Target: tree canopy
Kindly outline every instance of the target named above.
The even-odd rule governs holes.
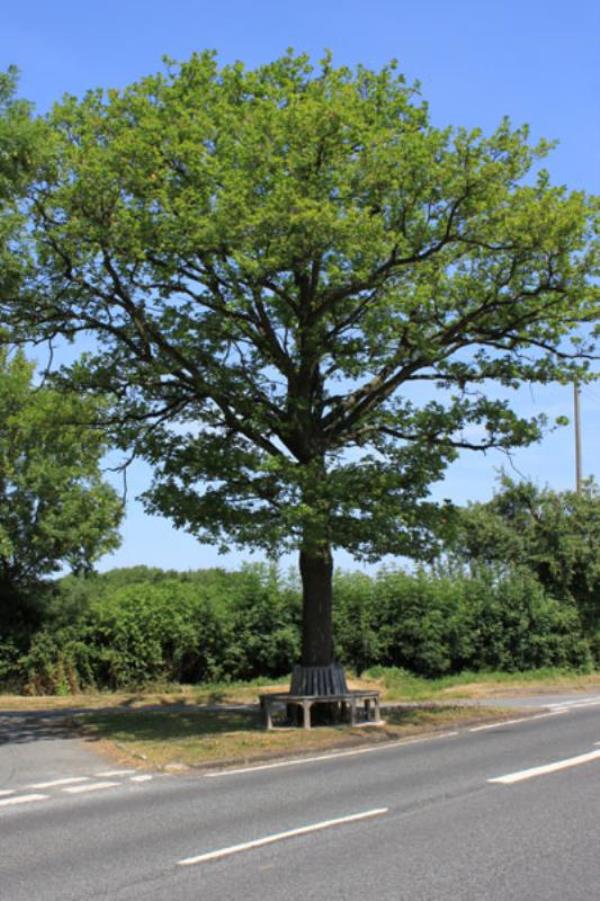
[[[26,218],[20,203],[42,158],[44,145],[43,138],[45,127],[43,120],[34,118],[31,104],[15,96],[19,74],[13,66],[5,72],[0,72],[0,296],[10,296],[21,288],[30,255],[26,248]]]
[[[120,543],[118,529],[122,516],[122,503],[116,492],[102,480],[99,461],[106,448],[106,436],[95,427],[99,413],[98,402],[32,384],[33,364],[18,352],[11,359],[5,350],[0,349],[0,589],[3,604],[9,604],[45,577],[66,566],[77,572],[85,572],[103,554],[115,549]]]
[[[419,94],[391,65],[380,70],[335,68],[328,56],[315,68],[306,56],[289,55],[251,71],[238,64],[219,68],[213,53],[203,53],[119,91],[91,91],[81,100],[67,98],[50,114],[51,150],[30,194],[30,233],[35,242],[36,269],[18,294],[3,291],[0,309],[17,337],[94,334],[99,344],[70,374],[82,388],[107,391],[116,399],[115,420],[126,425],[120,440],[130,440],[155,466],[156,477],[146,503],[205,541],[254,545],[274,551],[300,547],[306,604],[313,604],[317,651],[304,653],[305,661],[318,663],[330,654],[329,601],[332,546],[372,559],[383,553],[423,554],[428,528],[441,520],[427,493],[460,450],[523,446],[540,437],[543,422],[518,416],[508,401],[492,399],[488,386],[585,378],[585,362],[595,353],[591,329],[579,329],[598,317],[597,248],[592,242],[597,203],[580,192],[554,186],[540,164],[551,144],[529,144],[527,129],[503,121],[495,132],[435,127]]]
[[[522,567],[532,571],[549,596],[565,601],[576,603],[587,632],[593,635],[600,624],[600,496],[597,485],[589,479],[581,493],[573,491],[556,492],[548,488],[541,488],[528,481],[516,482],[505,476],[502,480],[501,489],[489,503],[471,504],[461,512],[454,554],[462,560],[511,568]]]

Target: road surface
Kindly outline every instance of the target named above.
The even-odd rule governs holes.
[[[313,759],[206,774],[172,776],[116,771],[89,754],[83,767],[45,779],[30,776],[21,784],[0,785],[0,898],[4,901],[109,901],[225,901],[230,898],[245,901],[363,901],[364,897],[396,901],[534,901],[589,901],[600,896],[600,696],[552,699],[545,714],[515,721]]]

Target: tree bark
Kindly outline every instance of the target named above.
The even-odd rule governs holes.
[[[303,666],[327,666],[334,662],[333,650],[332,595],[333,560],[330,546],[326,543],[316,547],[305,547],[301,549],[299,563],[302,583],[303,603],[302,636],[302,654],[301,661]]]

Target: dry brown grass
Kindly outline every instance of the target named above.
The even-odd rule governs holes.
[[[546,674],[491,673],[484,676],[468,675],[446,677],[435,680],[427,680],[406,674],[395,679],[392,672],[392,678],[348,678],[349,688],[380,689],[382,701],[448,701],[462,699],[482,700],[491,698],[597,690],[600,686],[600,672],[585,674],[554,673]],[[66,696],[28,696],[0,694],[0,710],[12,711],[67,710],[74,708],[106,709],[119,708],[134,710],[150,706],[255,704],[259,693],[286,690],[289,680],[285,678],[280,680],[193,686],[179,686],[158,690],[83,693]]]
[[[355,748],[432,733],[469,724],[501,720],[514,715],[514,711],[458,706],[428,706],[424,708],[397,708],[386,712],[386,725],[381,727],[327,726],[306,731],[296,728],[279,729],[265,733],[257,715],[246,711],[167,710],[119,712],[101,711],[75,716],[74,723],[86,740],[97,743],[97,749],[120,762],[154,768],[210,767],[242,764],[340,749]]]

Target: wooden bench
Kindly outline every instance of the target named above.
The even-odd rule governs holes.
[[[379,692],[372,690],[350,690],[343,693],[328,695],[302,695],[287,693],[268,693],[259,695],[260,705],[267,731],[273,729],[273,706],[296,706],[302,710],[304,729],[311,729],[311,710],[314,705],[335,703],[339,705],[342,715],[349,712],[349,721],[351,726],[358,725],[357,713],[359,704],[363,705],[365,719],[364,724],[380,725],[382,722],[380,718]]]

